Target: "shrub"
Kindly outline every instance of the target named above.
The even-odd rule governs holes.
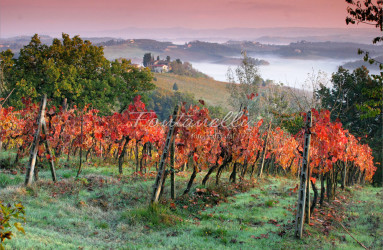
[[[21,220],[25,222],[25,211],[23,206],[21,203],[15,204],[12,207],[10,204],[6,205],[5,206],[1,200],[0,203],[0,249],[4,249],[3,243],[6,239],[10,240],[12,238],[13,234],[11,230],[14,226],[17,230],[25,234],[24,228],[22,227],[20,222],[19,221]],[[11,224],[13,220],[17,221],[13,223],[13,227],[12,224]]]
[[[182,221],[183,219],[174,214],[167,208],[163,206],[159,205],[152,205],[148,207],[136,209],[128,212],[122,217],[128,218],[128,223],[132,225],[136,224],[138,222],[146,223],[154,227],[171,226],[176,224]]]
[[[216,238],[224,238],[222,237],[227,236],[227,231],[226,229],[206,227],[204,228],[203,228],[199,231],[199,235],[204,236],[210,236]]]
[[[8,158],[4,158],[0,159],[0,169],[12,169],[13,165],[12,162],[11,157],[6,157]]]
[[[265,202],[265,206],[268,207],[275,207],[273,206],[279,202],[276,200],[268,200]]]

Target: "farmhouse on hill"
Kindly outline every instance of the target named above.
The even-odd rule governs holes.
[[[170,60],[161,60],[158,56],[156,61],[155,59],[154,61],[154,57],[152,57],[150,53],[146,53],[143,60],[143,65],[146,67],[151,68],[149,69],[153,72],[160,73],[164,73],[169,72],[170,68]]]

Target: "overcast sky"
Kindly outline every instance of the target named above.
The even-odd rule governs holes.
[[[131,27],[145,28],[170,27],[180,27],[200,29],[215,28],[247,27],[251,28],[272,27],[346,27],[345,22],[347,3],[343,0],[213,0],[0,0],[0,37],[6,37],[24,34],[60,34],[61,32],[82,34],[82,33]]]

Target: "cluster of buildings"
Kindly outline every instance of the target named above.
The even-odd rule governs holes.
[[[157,60],[154,60],[153,56],[150,61],[146,61],[146,67],[148,67],[152,72],[161,73],[166,73],[170,71],[168,70],[171,70],[170,62],[170,58],[166,58],[169,60],[162,60],[158,57],[157,56]],[[145,64],[144,65],[145,67]]]
[[[152,60],[147,63],[147,67],[149,67],[152,72],[160,73],[164,73],[169,72],[170,68],[171,69],[170,65],[170,61],[164,60]]]

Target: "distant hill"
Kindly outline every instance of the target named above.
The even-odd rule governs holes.
[[[372,65],[367,62],[366,62],[363,60],[358,60],[354,61],[348,62],[343,65],[344,68],[351,70],[353,70],[359,67],[364,66],[370,70],[371,71],[379,71],[379,66],[375,64],[372,64]],[[379,62],[383,62],[383,56],[378,56],[378,57],[373,58]]]
[[[23,45],[27,45],[30,41],[32,36],[15,36],[17,37],[3,38],[0,39],[0,43],[13,43]],[[124,41],[124,39],[111,37],[82,37],[81,35],[81,39],[86,40],[88,40],[93,43],[100,43],[110,41],[116,41],[116,42],[120,41]],[[46,35],[39,35],[40,39],[43,44],[51,44],[54,38],[50,36]],[[58,38],[61,40],[61,37]]]
[[[290,58],[291,57],[302,59],[322,58],[339,59],[343,59],[354,58],[358,56],[357,52],[359,48],[370,52],[377,55],[383,54],[383,46],[370,45],[347,42],[311,42],[303,40],[297,42],[293,42],[287,45],[278,45],[262,44],[258,42],[246,42],[236,43],[232,42],[225,43],[232,48],[240,48],[250,53],[253,52],[259,54],[270,54],[282,57]]]
[[[233,48],[229,47],[224,44],[212,43],[198,41],[194,41],[180,45],[169,42],[164,42],[146,39],[129,39],[122,43],[107,43],[109,42],[98,44],[104,46],[105,56],[110,59],[128,56],[128,58],[142,59],[144,53],[149,52],[156,56],[164,57],[169,56],[173,59],[179,58],[183,61],[212,61],[216,62],[224,59],[229,56],[235,56],[240,55],[241,49],[239,48]]]
[[[178,44],[168,41],[159,41],[151,39],[124,39],[109,37],[81,37],[83,39],[104,47],[105,56],[110,60],[120,58],[129,58],[135,63],[141,63],[144,54],[149,52],[156,56],[164,57],[169,56],[174,60],[178,58],[183,61],[196,62],[207,62],[221,64],[226,64],[229,62],[235,64],[240,63],[236,59],[240,57],[241,51],[246,50],[250,55],[256,55],[257,59],[262,60],[262,56],[270,55],[287,58],[308,59],[324,58],[335,59],[354,60],[358,57],[357,52],[359,48],[377,56],[383,56],[383,46],[348,42],[313,42],[306,40],[301,40],[282,45],[262,43],[256,40],[229,40],[222,43],[201,41],[197,40],[186,42],[182,44]],[[0,50],[11,49],[16,53],[21,48],[30,42],[30,37],[26,36],[0,39]],[[42,42],[48,44],[52,42],[53,38],[49,36],[41,36]],[[300,29],[291,29],[289,34],[297,35]],[[268,62],[259,61],[259,65],[264,65]],[[308,29],[304,31],[311,34]],[[316,36],[321,37],[321,32]],[[236,33],[234,29],[230,31]],[[298,38],[306,37],[303,35]],[[368,32],[362,29],[362,32]]]
[[[28,45],[31,40],[31,36],[17,36],[15,37],[5,38],[1,38],[0,41],[0,46],[1,44],[0,51],[2,51],[8,49],[10,49],[17,53],[19,49],[21,49],[23,46]],[[110,37],[82,37],[80,38],[84,40],[88,40],[94,44],[98,44],[103,42],[112,41],[118,42],[121,41],[126,41],[123,39],[116,38]],[[45,35],[40,35],[40,41],[44,44],[52,44],[54,37],[49,36]],[[61,40],[61,36],[59,39]]]
[[[348,60],[358,58],[357,52],[359,48],[368,51],[373,54],[379,55],[383,55],[383,46],[370,45],[347,42],[348,43],[332,42],[318,42],[300,41],[284,45],[278,45],[264,44],[254,41],[230,41],[223,43],[216,43],[197,41],[192,41],[181,45],[168,42],[164,42],[147,39],[130,39],[123,41],[109,41],[98,44],[104,46],[105,56],[110,59],[114,59],[122,57],[131,58],[136,64],[142,61],[143,54],[149,52],[156,56],[164,57],[169,56],[173,59],[178,58],[183,61],[200,62],[206,62],[222,64],[239,64],[240,60],[236,60],[241,56],[241,51],[246,50],[249,55],[255,55],[259,58],[258,65],[265,65],[268,63],[262,60],[262,55],[272,55],[286,58],[309,59],[341,59]]]
[[[245,28],[237,27],[221,29],[192,29],[180,27],[166,28],[143,28],[130,27],[123,29],[109,30],[83,33],[87,36],[103,36],[129,38],[139,38],[152,39],[164,41],[170,41],[178,43],[182,43],[195,40],[224,43],[229,40],[245,40],[258,41],[273,44],[279,44],[282,39],[284,44],[301,40],[313,42],[322,42],[326,41],[341,42],[357,41],[360,43],[370,44],[373,38],[379,35],[378,29],[372,28],[364,28],[360,27],[354,28],[311,28],[293,27],[259,28]]]

